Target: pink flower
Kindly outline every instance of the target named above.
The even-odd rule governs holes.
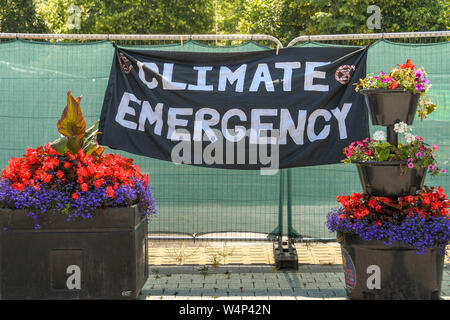
[[[438,146],[434,144],[432,144],[432,146],[435,152],[436,151],[438,150]]]
[[[430,164],[428,167],[428,168],[431,172],[434,168],[434,166]]]
[[[423,76],[424,74],[425,73],[421,70],[419,69],[415,71],[415,76],[419,78]]]
[[[441,172],[445,174],[446,173],[447,173],[446,169],[441,169]]]
[[[411,162],[409,162],[407,166],[409,167],[407,168],[411,168],[410,169],[414,167],[413,163]]]

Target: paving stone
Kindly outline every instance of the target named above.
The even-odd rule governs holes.
[[[281,291],[279,288],[278,290],[274,289],[269,289],[268,288],[267,293],[269,297],[272,296],[281,296]]]
[[[164,296],[171,295],[176,295],[178,294],[180,290],[179,290],[175,288],[165,288],[163,292]],[[186,291],[186,290],[184,291],[188,293],[190,291]]]
[[[142,293],[148,296],[154,296],[158,295],[161,296],[163,294],[164,290],[165,289],[158,289],[144,290],[143,288]]]
[[[306,297],[309,295],[307,294],[308,290],[307,289],[295,288],[294,287],[293,294],[295,296],[299,296]]]
[[[268,289],[266,288],[263,288],[259,289],[254,289],[253,292],[255,296],[267,296],[268,292]]]
[[[198,297],[202,296],[203,289],[197,288],[192,288],[190,291],[190,296],[200,296]]]
[[[203,290],[202,293],[203,298],[205,296],[216,296],[216,291],[213,289],[206,289],[208,290]]]
[[[332,292],[333,290],[335,296],[338,297],[347,297],[346,290],[344,289],[332,289]]]
[[[297,300],[295,296],[268,296],[268,300]]]
[[[228,291],[221,289],[216,289],[215,291],[215,295],[218,296],[228,296]]]
[[[242,300],[242,297],[240,296],[219,296],[219,297],[214,300]]]

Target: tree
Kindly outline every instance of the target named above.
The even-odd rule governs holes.
[[[43,19],[36,13],[36,9],[33,0],[0,0],[0,32],[9,33],[40,33],[47,32]]]
[[[450,5],[447,0],[379,0],[375,3],[381,10],[381,30],[372,30],[367,28],[366,21],[371,14],[367,12],[367,8],[374,3],[372,0],[255,0],[245,0],[245,11],[241,20],[241,32],[248,33],[266,33],[278,38],[284,43],[300,35],[323,34],[360,33],[385,32],[401,32],[446,30],[450,29]]]
[[[56,33],[76,33],[127,34],[156,34],[211,33],[214,28],[214,3],[210,0],[193,0],[189,1],[167,0],[163,1],[151,0],[78,0],[74,1],[66,0],[36,0],[38,11],[44,18],[49,29]],[[68,21],[73,12],[67,12],[72,3],[78,7],[80,20],[79,29],[71,28]]]

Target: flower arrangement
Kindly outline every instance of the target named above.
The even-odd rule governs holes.
[[[375,132],[372,139],[367,138],[362,141],[352,142],[343,152],[346,158],[342,162],[347,163],[371,161],[405,161],[407,168],[427,168],[432,176],[436,176],[442,173],[446,173],[446,170],[439,168],[434,153],[438,150],[438,146],[433,144],[431,146],[425,143],[423,137],[413,135],[411,127],[408,127],[403,121],[394,125],[394,131],[399,134],[404,143],[400,143],[396,146],[386,141],[386,133],[380,130]]]
[[[428,248],[437,247],[442,254],[445,250],[445,246],[450,239],[450,215],[449,210],[450,204],[442,188],[425,187],[419,194],[392,199],[387,197],[378,197],[357,193],[347,196],[338,195],[337,200],[343,206],[328,213],[326,224],[329,230],[351,235],[355,235],[365,241],[376,240],[383,240],[386,245],[391,245],[395,242],[415,248],[417,253],[423,254]]]
[[[356,86],[355,91],[357,92],[361,89],[402,89],[406,91],[410,91],[414,94],[420,94],[419,105],[417,113],[421,120],[426,119],[428,115],[434,111],[437,107],[434,103],[432,103],[426,93],[431,86],[427,77],[426,79],[427,74],[423,68],[416,68],[409,58],[406,63],[400,65],[396,68],[392,68],[390,73],[386,74],[385,72],[379,72],[379,74],[369,74],[365,79],[360,79]]]
[[[35,148],[28,148],[25,155],[20,158],[15,157],[10,159],[9,164],[1,171],[0,188],[0,208],[25,209],[34,221],[35,229],[41,229],[38,216],[52,212],[56,212],[67,215],[67,221],[76,218],[91,218],[96,209],[107,207],[127,206],[139,203],[140,210],[149,218],[156,212],[150,186],[148,175],[141,173],[137,165],[133,165],[133,160],[114,154],[103,154],[104,148],[98,145],[94,138],[98,134],[97,123],[87,130],[79,104],[81,97],[74,99],[69,90],[67,99],[68,103],[64,110],[61,119],[57,122],[58,129],[63,136],[51,143]]]

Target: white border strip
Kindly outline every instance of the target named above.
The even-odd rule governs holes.
[[[182,41],[191,40],[244,40],[248,41],[255,40],[266,40],[274,42],[279,48],[283,47],[282,43],[276,38],[270,35],[258,34],[250,35],[252,34],[234,34],[230,35],[212,34],[199,34],[187,35],[183,34],[175,35],[158,35],[150,34],[146,35],[142,34],[43,34],[21,33],[0,33],[0,39],[20,39],[43,40],[55,39],[64,40],[129,40],[178,40]]]
[[[440,37],[450,37],[450,31],[428,31],[424,32],[412,32],[390,33],[380,33],[358,34],[350,34],[328,35],[310,35],[300,36],[291,40],[287,47],[290,47],[294,45],[299,42],[305,42],[317,40],[318,41],[326,41],[349,40],[378,39],[387,39],[410,38],[417,38]]]

